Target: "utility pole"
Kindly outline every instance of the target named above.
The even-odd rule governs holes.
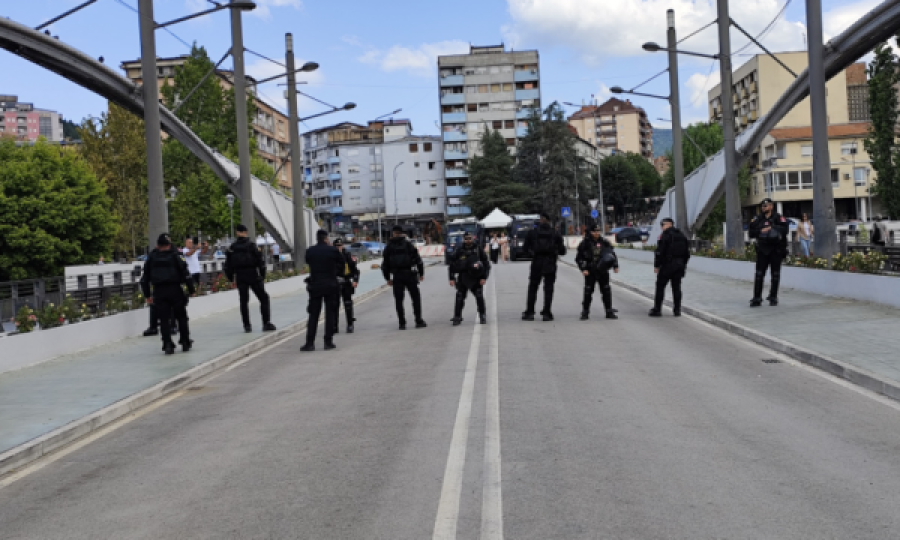
[[[725,172],[725,192],[727,232],[725,240],[726,249],[739,253],[744,253],[744,236],[741,212],[735,144],[735,126],[734,122],[730,30],[731,23],[728,0],[717,0],[718,12],[719,47],[721,83],[721,92],[720,97],[723,115],[723,128]]]
[[[598,138],[596,138],[597,120],[597,115],[599,108],[595,103],[595,108],[593,113],[594,121],[595,138],[598,142],[597,147],[597,163],[598,185],[598,202],[600,214],[600,219],[601,235],[605,237],[606,218],[605,214],[606,208],[603,195],[602,168],[601,164],[603,157]]]
[[[286,33],[286,42],[287,91],[289,115],[289,131],[291,151],[291,168],[293,212],[294,216],[292,256],[295,270],[301,270],[305,262],[305,254],[307,247],[307,237],[305,215],[306,202],[303,181],[303,166],[302,152],[300,146],[299,123],[297,99],[294,50],[292,33]]]
[[[821,0],[806,0],[808,36],[808,49],[810,92],[811,122],[813,137],[813,212],[816,230],[814,241],[814,250],[817,256],[822,256],[830,262],[837,248],[834,201],[828,142],[828,136],[826,80],[824,69],[824,53]]]
[[[244,51],[242,25],[242,14],[240,9],[231,9],[232,49],[232,56],[234,64],[234,78],[235,104],[237,124],[238,159],[241,194],[241,220],[248,230],[248,236],[253,242],[256,238],[254,208],[252,194],[252,181],[250,175],[250,158],[247,110],[246,81],[244,65]]]
[[[167,232],[167,210],[164,189],[159,106],[159,91],[157,83],[157,73],[153,0],[139,0],[142,80],[141,90],[144,103],[145,137],[146,141],[148,184],[148,239],[152,248],[160,234]]]
[[[679,84],[677,42],[674,10],[670,9],[667,12],[668,34],[668,42],[667,46],[669,67],[670,97],[671,116],[673,127],[673,169],[676,199],[676,226],[691,237],[687,214],[684,178],[684,173]]]

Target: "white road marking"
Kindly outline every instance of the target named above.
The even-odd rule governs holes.
[[[474,391],[474,387],[481,337],[481,326],[476,319],[468,359],[446,465],[432,540],[456,540],[458,519],[466,452]]]
[[[503,540],[502,487],[501,482],[501,455],[499,409],[499,335],[496,298],[496,281],[491,281],[491,288],[489,314],[488,318],[490,338],[487,377],[485,435],[485,450],[483,468],[483,483],[481,540]]]

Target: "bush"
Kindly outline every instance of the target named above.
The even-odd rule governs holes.
[[[23,306],[13,319],[16,328],[19,333],[29,333],[33,330],[38,321],[37,317],[34,313],[33,309],[27,306]]]
[[[57,306],[52,303],[50,303],[36,313],[36,317],[41,329],[48,329],[61,326],[65,323],[65,317],[62,306]]]

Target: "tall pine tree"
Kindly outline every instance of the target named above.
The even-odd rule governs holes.
[[[531,188],[513,180],[512,171],[515,159],[510,155],[505,141],[500,132],[486,130],[482,136],[480,143],[482,154],[471,159],[468,168],[470,183],[470,191],[463,201],[479,219],[483,218],[496,207],[509,214],[526,212],[531,198]]]
[[[869,155],[877,175],[877,182],[872,188],[873,194],[878,196],[888,215],[897,219],[900,215],[900,158],[896,149],[896,137],[898,117],[898,102],[896,85],[900,82],[897,59],[889,44],[885,42],[876,46],[874,58],[868,67],[868,86],[871,123],[870,131],[864,142],[865,149]]]

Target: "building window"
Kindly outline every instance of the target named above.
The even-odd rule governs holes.
[[[414,167],[417,168],[421,165],[420,164],[419,162],[414,162]]]
[[[438,185],[437,181],[431,181],[430,183],[430,187],[433,188],[437,188],[438,186]]]
[[[468,104],[467,105],[467,111],[470,112],[477,112],[478,105],[475,103],[470,103]]]
[[[382,164],[370,164],[370,172],[378,172],[382,170]]]
[[[867,174],[868,169],[862,167],[854,168],[853,174],[855,186],[862,187],[866,186]]]
[[[416,198],[417,204],[421,204],[422,200],[421,198],[417,198],[417,200]]]
[[[515,127],[515,121],[513,120],[505,120],[504,123],[504,127],[507,129],[514,129]]]
[[[374,197],[371,199],[372,203],[373,204],[380,205],[384,204],[384,198],[382,197]]]
[[[348,184],[348,189],[353,190],[357,190],[361,189],[360,181],[356,180],[358,181],[349,181]]]
[[[494,130],[498,130],[503,128],[503,122],[499,120],[496,120],[492,122],[492,127]]]
[[[479,103],[478,106],[478,112],[489,112],[490,110],[490,104],[488,103]]]
[[[429,199],[431,207],[432,206],[437,206],[438,202],[438,198],[434,197],[433,197]]]
[[[801,148],[801,156],[806,157],[811,157],[813,154],[813,147],[810,143],[810,145],[802,145]]]
[[[514,91],[514,88],[512,83],[503,83],[502,88],[503,92],[510,92]]]
[[[428,169],[430,170],[434,170],[435,168],[436,162],[429,162],[428,165]]]
[[[776,145],[776,155],[777,159],[786,159],[786,146],[784,143],[780,143]]]
[[[501,85],[498,83],[494,83],[496,84],[491,84],[491,93],[499,93],[501,90]]]
[[[431,152],[432,150],[432,143],[428,142],[430,143],[423,143],[423,151],[426,152]]]
[[[505,139],[507,146],[511,147],[516,145],[516,141],[515,138],[507,138]]]
[[[841,155],[853,155],[857,153],[857,142],[851,142],[849,143],[842,143],[841,148]]]
[[[477,88],[478,93],[488,93],[489,88],[488,85],[484,84],[485,85],[478,85]]]
[[[840,177],[839,170],[835,169],[831,169],[831,176],[833,188],[839,188],[840,186]]]
[[[416,185],[420,185],[421,184],[421,180],[418,180],[418,178],[415,182]]]
[[[348,166],[347,171],[348,174],[356,174],[360,172],[360,167],[355,165],[351,165],[353,166]]]
[[[417,153],[418,151],[418,144],[414,143],[410,143],[412,144],[409,144],[409,152],[412,153]]]
[[[375,180],[371,181],[371,187],[374,188],[382,188],[383,186],[383,182],[379,180]]]

